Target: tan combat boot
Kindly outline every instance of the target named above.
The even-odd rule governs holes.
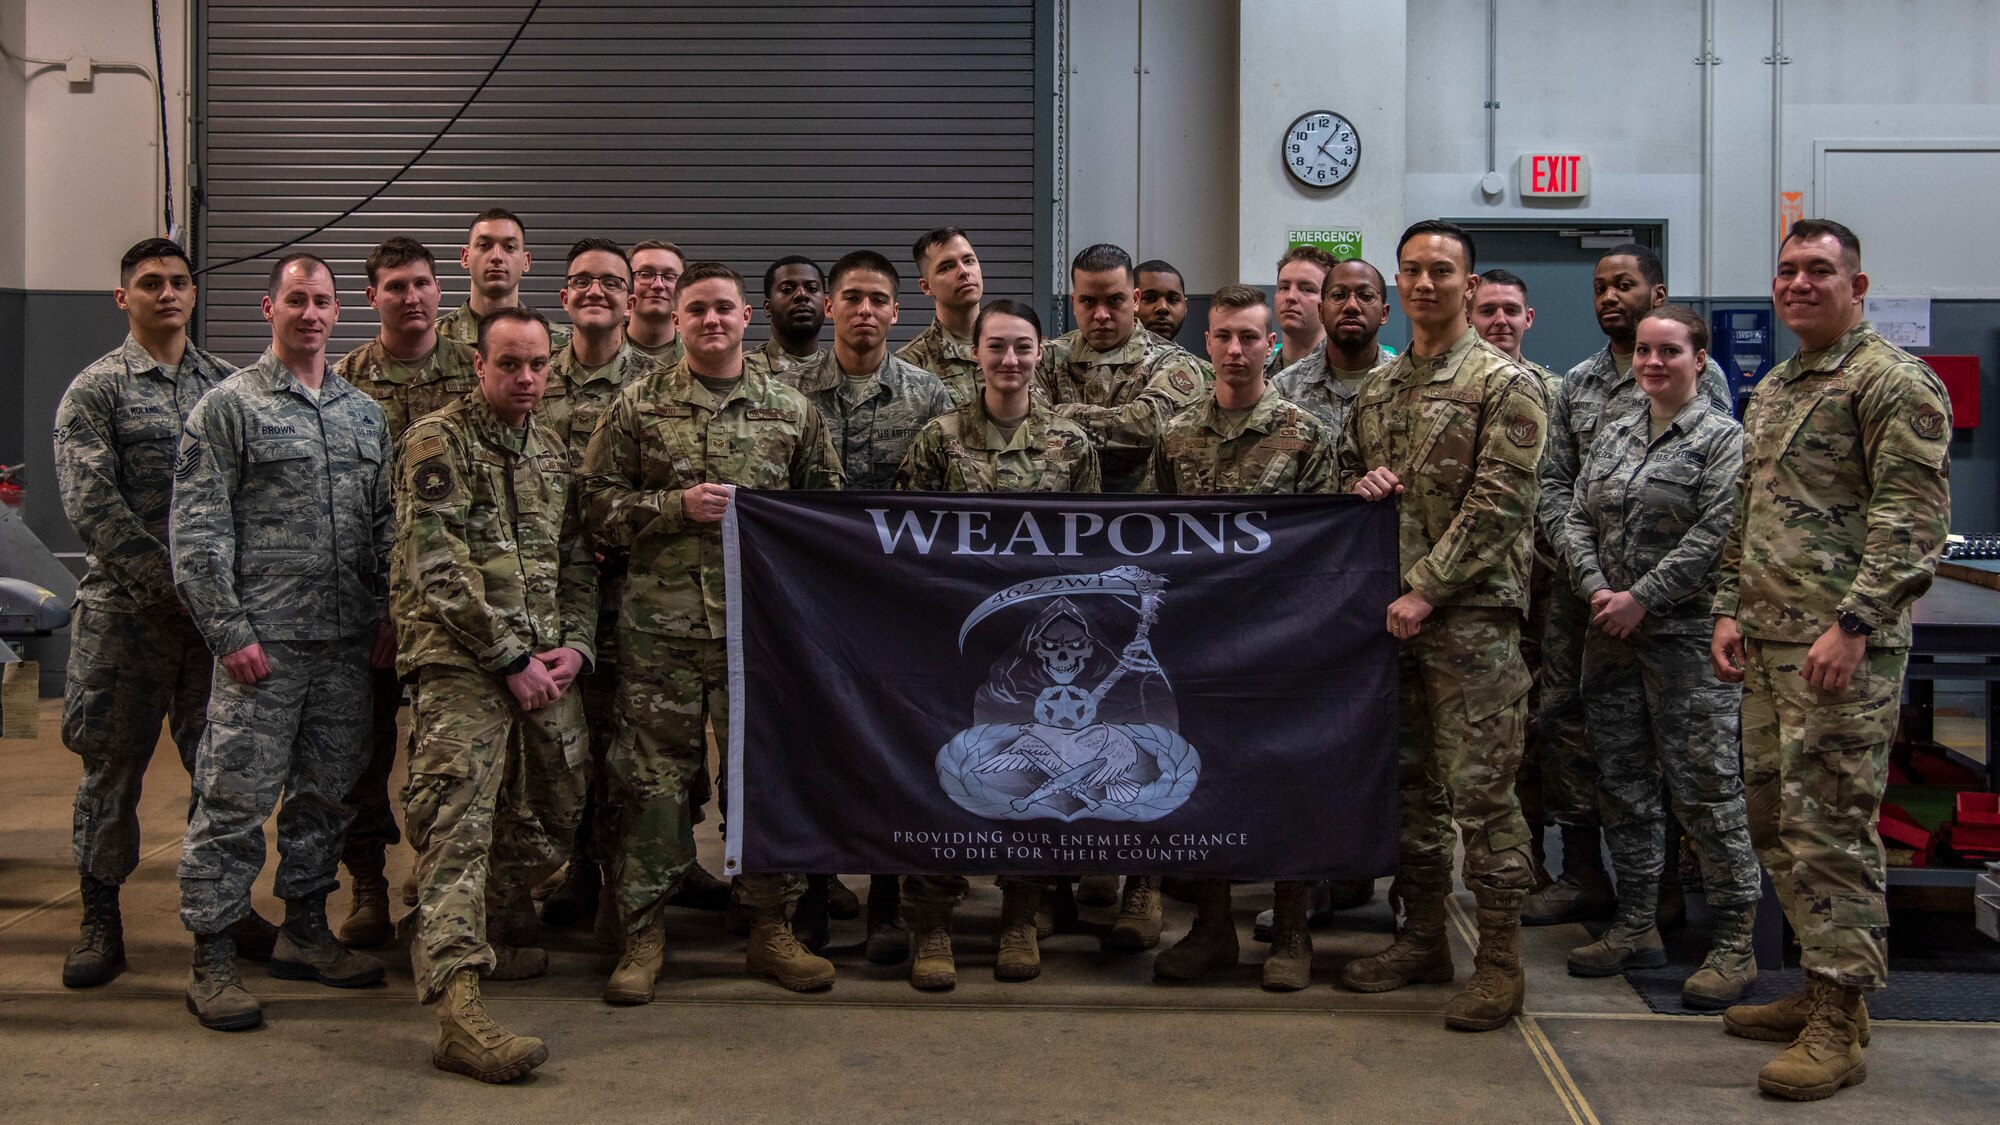
[[[619,1005],[638,1005],[653,1001],[655,980],[665,958],[664,932],[665,920],[661,910],[657,905],[649,910],[643,923],[637,930],[626,935],[619,961],[608,981],[602,997],[607,1003]]]
[[[1156,957],[1153,967],[1155,977],[1162,980],[1193,981],[1201,979],[1214,970],[1235,967],[1239,951],[1239,940],[1231,913],[1230,886],[1226,878],[1202,877],[1195,888],[1196,916],[1188,934]]]
[[[452,975],[443,996],[438,999],[439,1036],[433,1051],[433,1064],[439,1069],[464,1074],[483,1082],[504,1083],[524,1076],[547,1059],[548,1051],[541,1039],[513,1033],[495,1024],[484,1009],[475,971],[462,968]]]
[[[1394,941],[1380,953],[1350,961],[1341,968],[1341,985],[1353,991],[1372,993],[1391,991],[1413,983],[1449,983],[1455,972],[1446,931],[1445,889],[1436,888],[1403,889],[1400,885],[1391,887],[1391,898],[1402,906],[1403,919]]]
[[[1819,975],[1808,974],[1806,989],[1809,1012],[1806,1025],[1790,1048],[1761,1069],[1758,1080],[1760,1090],[1788,1100],[1807,1101],[1828,1098],[1844,1087],[1861,1084],[1867,1076],[1859,1029],[1862,995],[1859,989],[1847,988]]]
[[[260,1003],[244,988],[236,969],[233,942],[227,933],[196,935],[191,979],[186,991],[186,1007],[203,1026],[212,1030],[233,1031],[257,1027],[262,1021]]]
[[[1103,942],[1104,949],[1128,952],[1134,952],[1156,947],[1161,937],[1163,917],[1163,898],[1159,890],[1159,877],[1127,876],[1119,904],[1119,913]]]
[[[1603,860],[1601,831],[1596,828],[1565,827],[1560,828],[1563,871],[1555,881],[1527,898],[1521,912],[1523,924],[1534,926],[1554,925],[1577,921],[1611,919],[1616,911],[1617,899]]]
[[[1651,925],[1629,926],[1622,920],[1610,927],[1595,941],[1572,950],[1568,959],[1568,973],[1574,977],[1599,978],[1613,976],[1631,968],[1657,968],[1666,964],[1666,954],[1657,928]]]
[[[765,977],[785,988],[795,991],[812,991],[830,987],[834,983],[835,969],[831,962],[806,950],[794,936],[784,907],[758,909],[754,918],[746,954],[746,969],[751,975]]]
[[[950,932],[951,906],[941,903],[910,903],[903,910],[916,948],[909,979],[915,989],[927,991],[951,990],[956,985],[956,972]]]
[[[383,842],[378,839],[358,844],[343,858],[352,880],[350,912],[343,922],[338,935],[343,944],[356,948],[373,948],[386,944],[394,934],[390,914]]]
[[[1520,928],[1519,904],[1524,892],[1490,895],[1494,905],[1482,905],[1477,913],[1479,941],[1473,974],[1463,989],[1447,1003],[1444,1013],[1447,1028],[1466,1031],[1488,1031],[1500,1028],[1522,1011],[1525,988],[1524,974],[1518,955]]]
[[[1059,930],[1068,930],[1078,921],[1079,908],[1074,895],[1074,890],[1067,878],[1057,877],[1043,890],[1035,917],[1037,939],[1045,939]]]
[[[1025,981],[1039,976],[1041,968],[1036,917],[1043,894],[1042,888],[1035,883],[1010,881],[1003,886],[1003,898],[1000,921],[999,948],[994,970],[995,979],[1003,981]]]
[[[1689,1009],[1709,1011],[1725,1008],[1741,997],[1758,974],[1752,942],[1755,903],[1745,907],[1712,906],[1715,923],[1714,943],[1702,966],[1683,983],[1682,1004]]]
[[[1283,991],[1302,990],[1310,986],[1313,946],[1308,926],[1311,884],[1303,881],[1279,881],[1276,885],[1273,911],[1271,952],[1262,969],[1262,985],[1266,990]]]
[[[1767,1042],[1792,1042],[1802,1033],[1807,1023],[1811,1008],[1809,986],[1803,986],[1798,990],[1767,1004],[1730,1006],[1723,1014],[1724,1032],[1733,1036]],[[1861,1003],[1856,1021],[1859,1045],[1865,1047],[1870,1043],[1869,1018],[1865,1001]]]
[[[384,966],[375,958],[348,950],[334,936],[326,918],[324,891],[288,901],[284,925],[280,926],[269,964],[269,974],[280,979],[313,980],[330,987],[343,988],[367,987],[382,982],[385,974]]]

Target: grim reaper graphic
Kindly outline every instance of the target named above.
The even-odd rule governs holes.
[[[1192,788],[1199,757],[1178,735],[1178,714],[1169,679],[1152,650],[1149,635],[1163,601],[1164,579],[1128,565],[1092,576],[1064,576],[1021,583],[993,595],[968,617],[960,638],[993,612],[1024,602],[1052,598],[1027,624],[1016,643],[996,661],[974,698],[973,725],[939,752],[940,781],[959,804],[983,815],[1007,819],[1037,817],[1147,820],[1178,806]],[[1125,613],[1138,612],[1129,640],[1116,640]]]

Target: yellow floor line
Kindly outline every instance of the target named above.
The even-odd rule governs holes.
[[[1515,1019],[1528,1046],[1550,1082],[1574,1125],[1601,1125],[1583,1094],[1574,1081],[1553,1045],[1539,1027],[1535,1017],[1523,1015]]]
[[[0,923],[0,932],[4,932],[80,896],[80,886],[73,886],[67,890],[40,904],[29,908],[9,920]],[[143,863],[168,851],[180,848],[183,841],[177,837],[142,854],[139,862]]]

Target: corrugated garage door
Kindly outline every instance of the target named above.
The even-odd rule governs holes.
[[[302,244],[335,264],[344,306],[335,355],[372,334],[376,324],[361,295],[365,254],[380,239],[399,232],[423,239],[438,255],[448,309],[463,301],[466,285],[455,259],[470,216],[488,205],[508,206],[524,216],[535,262],[525,285],[528,303],[554,313],[565,250],[578,237],[669,238],[697,257],[722,258],[755,280],[774,257],[803,252],[826,264],[851,248],[878,248],[903,268],[915,233],[948,222],[969,228],[984,259],[988,294],[1046,300],[1047,268],[1037,268],[1037,229],[1048,209],[1036,132],[1050,101],[1036,92],[1037,27],[1050,20],[1049,1],[889,3],[667,3],[546,0],[490,83],[446,136],[396,184],[353,216]],[[202,265],[260,252],[336,217],[392,176],[450,119],[502,52],[533,5],[489,0],[432,0],[428,3],[308,5],[206,0],[197,9],[201,215],[198,237]],[[253,358],[269,340],[257,305],[270,259],[219,268],[203,278],[204,343],[230,359]],[[916,334],[931,316],[909,269],[898,339]]]

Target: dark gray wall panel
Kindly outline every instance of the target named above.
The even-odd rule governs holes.
[[[767,0],[721,4],[547,0],[494,80],[444,139],[397,184],[361,212],[305,245],[334,262],[345,303],[337,350],[372,333],[360,265],[372,244],[397,232],[422,238],[438,253],[449,306],[466,290],[455,260],[470,214],[494,204],[522,213],[536,260],[525,286],[529,303],[552,311],[566,246],[583,235],[671,238],[697,257],[720,257],[751,277],[780,255],[805,252],[826,264],[851,248],[877,248],[905,268],[910,240],[923,229],[950,222],[973,231],[992,296],[1036,297],[1035,228],[1048,203],[1037,187],[1037,128],[1047,99],[1036,94],[1036,2],[784,3]],[[199,234],[204,264],[253,253],[317,226],[367,195],[422,147],[477,84],[530,7],[526,3],[441,0],[393,8],[368,4],[296,6],[212,0],[200,4],[199,158],[206,209]],[[205,342],[232,360],[253,356],[268,339],[257,305],[268,261],[226,268],[204,278]],[[898,339],[918,332],[930,317],[909,265]]]

